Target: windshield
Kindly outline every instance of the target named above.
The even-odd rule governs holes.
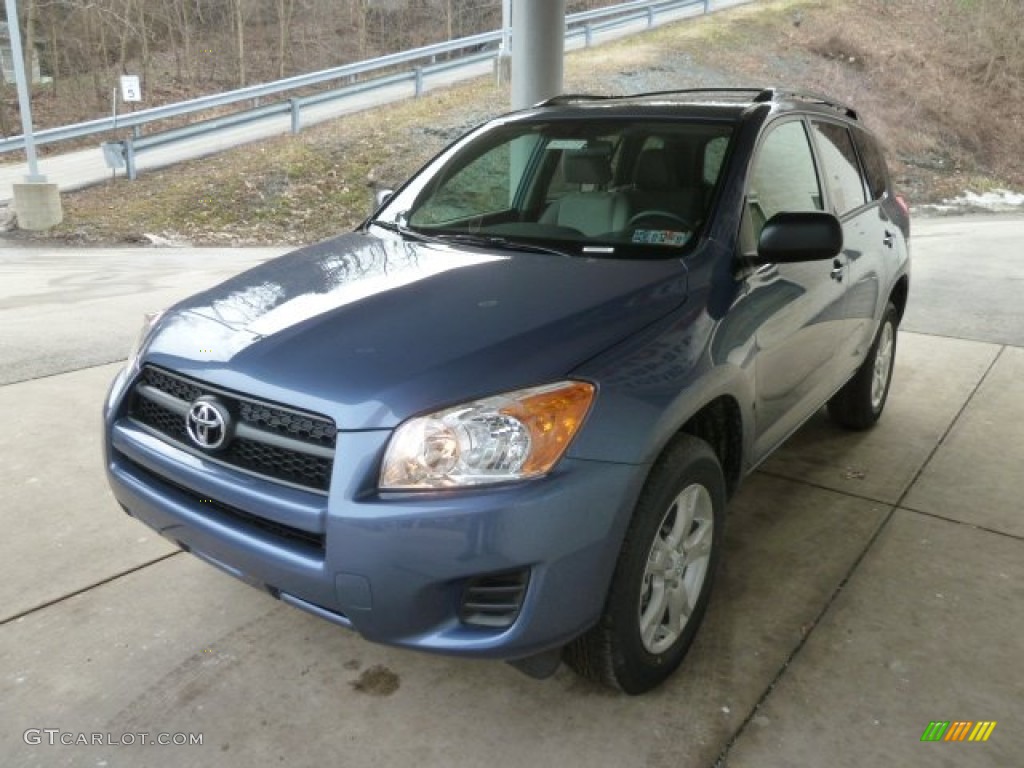
[[[374,222],[418,236],[550,249],[573,255],[652,258],[674,255],[691,243],[703,224],[728,150],[731,125],[709,122],[568,119],[555,121],[512,121],[474,133],[439,156],[392,199]]]

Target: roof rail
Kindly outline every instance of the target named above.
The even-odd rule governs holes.
[[[756,95],[764,93],[767,89],[760,87],[704,87],[700,88],[675,89],[626,94],[604,95],[575,93],[558,95],[535,105],[536,107],[553,106],[583,101],[592,101],[625,100],[661,96],[695,94],[712,94],[716,93],[735,94],[749,94]]]
[[[812,92],[771,87],[703,87],[695,88],[664,90],[632,94],[612,95],[582,94],[562,94],[538,103],[536,107],[554,106],[586,101],[612,101],[676,95],[725,94],[734,95],[749,94],[753,103],[769,103],[784,99],[793,99],[811,102],[835,109],[853,120],[858,120],[857,112],[850,106],[824,95]]]
[[[662,90],[635,94],[620,98],[632,98],[694,94],[713,94],[717,93],[726,94],[758,94],[766,90],[760,87],[700,87],[694,88]]]
[[[858,120],[858,115],[855,109],[844,103],[832,98],[816,92],[774,88],[766,88],[753,100],[759,102],[770,102],[788,98],[811,102],[831,108],[842,113],[851,119]]]
[[[556,106],[566,104],[582,101],[595,101],[622,98],[621,96],[612,96],[597,94],[571,93],[567,93],[558,95],[537,103],[534,107]]]

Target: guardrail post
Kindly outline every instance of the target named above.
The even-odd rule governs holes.
[[[655,23],[655,12],[653,6],[647,6],[647,12],[648,28],[653,28]]]
[[[135,125],[132,130],[132,134],[133,138],[140,138],[142,135],[142,125]]]
[[[300,114],[300,103],[299,99],[294,97],[289,100],[290,104],[291,132],[293,134],[297,134],[301,131]]]
[[[588,23],[584,25],[585,43],[585,48],[591,47],[593,40],[593,32],[592,25]]]
[[[424,73],[422,67],[415,67],[415,96],[419,97],[423,94],[424,80]]]
[[[137,177],[137,171],[135,161],[135,155],[132,137],[128,137],[123,141],[125,162],[126,166],[126,175],[129,180],[135,180]]]

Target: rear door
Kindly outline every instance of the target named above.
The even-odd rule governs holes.
[[[896,274],[909,257],[909,247],[904,231],[908,224],[899,205],[892,196],[892,189],[885,160],[878,142],[862,128],[852,126],[850,130],[853,136],[866,182],[869,209],[872,213],[871,220],[878,227],[874,234],[874,241],[880,253],[881,261],[874,272],[851,272],[851,283],[859,295],[858,301],[851,303],[852,311],[858,320],[861,343],[872,341],[876,324],[889,298],[888,292],[895,279]],[[875,289],[868,291],[856,287],[867,281],[875,281]],[[865,299],[867,295],[878,298],[873,308]]]
[[[845,123],[815,117],[811,121],[812,133],[827,194],[827,208],[839,218],[843,226],[844,244],[841,260],[845,269],[843,279],[847,283],[838,330],[836,384],[841,384],[855,371],[864,358],[873,339],[875,320],[880,309],[882,251],[885,247],[886,227],[880,216],[881,209],[869,196],[868,185],[850,129]]]

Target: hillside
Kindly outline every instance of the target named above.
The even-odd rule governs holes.
[[[949,0],[776,0],[670,26],[620,43],[569,55],[564,88],[574,92],[617,93],[687,87],[775,84],[826,92],[855,105],[886,145],[897,186],[915,204],[940,201],[970,190],[981,192],[997,188],[1024,190],[1024,156],[1019,151],[1024,132],[1024,32],[999,14],[1019,8],[1019,0],[983,0],[977,4]],[[208,159],[146,174],[134,183],[122,179],[65,196],[66,222],[49,236],[80,241],[134,241],[148,233],[200,243],[312,242],[354,226],[369,212],[371,194],[369,183],[396,184],[452,139],[474,124],[507,108],[509,94],[486,79],[320,126],[298,135],[250,145]]]

